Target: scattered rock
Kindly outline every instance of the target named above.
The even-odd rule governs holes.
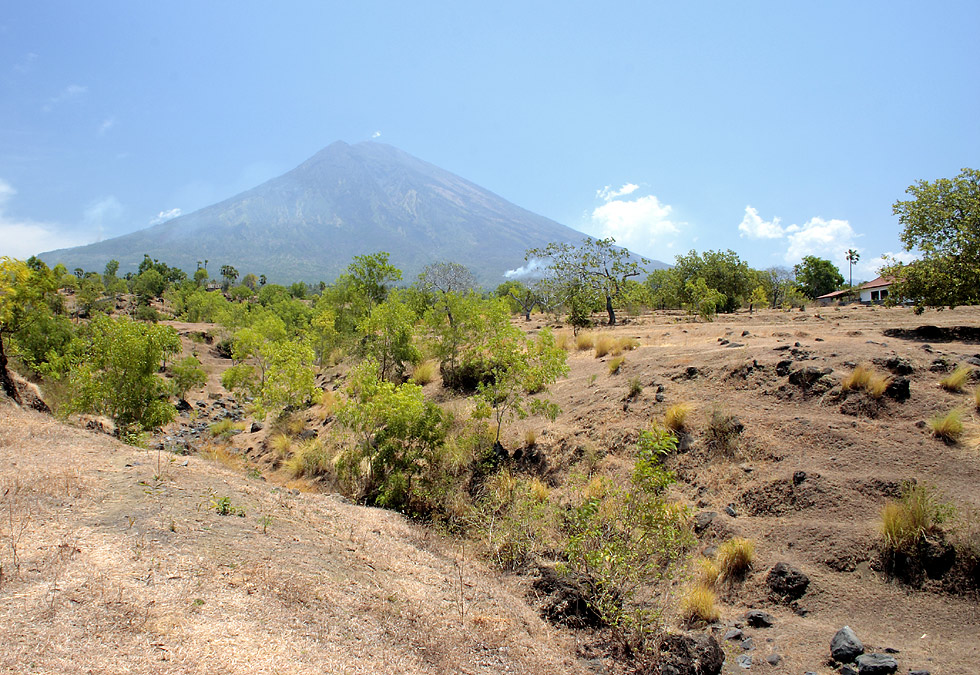
[[[752,664],[752,659],[751,655],[747,654],[742,654],[736,657],[736,664],[744,669],[750,669]]]
[[[695,534],[700,534],[706,530],[717,516],[717,512],[709,511],[704,511],[696,514],[694,521],[694,528]]]
[[[805,393],[812,395],[818,395],[827,392],[835,385],[829,376],[833,370],[829,368],[820,368],[808,366],[791,372],[788,374],[789,383],[803,389]]]
[[[895,375],[911,375],[914,371],[914,367],[912,363],[909,359],[901,357],[893,356],[894,357],[874,359],[874,363],[887,369]]]
[[[761,610],[750,610],[745,616],[747,624],[751,627],[760,628],[767,628],[773,626],[774,619],[772,615]]]
[[[744,347],[745,345],[744,343],[732,342],[728,344],[727,343],[726,348],[733,348]]]
[[[802,484],[806,479],[806,474],[803,470],[794,472],[792,480],[794,486],[798,486]]]
[[[804,595],[810,583],[808,576],[794,566],[784,562],[777,562],[767,575],[766,582],[773,594],[784,600],[792,601],[798,599]]]
[[[846,625],[833,636],[831,643],[831,655],[835,661],[842,663],[851,663],[855,658],[864,653],[864,646],[850,627]]]
[[[741,641],[740,645],[742,649],[746,651],[750,651],[754,649],[754,645],[752,637],[746,637]]]
[[[858,675],[857,669],[850,665],[845,664],[840,667],[839,671],[838,671],[840,675]]]
[[[253,421],[250,427],[250,433],[256,433],[263,430],[264,427],[261,423]]]
[[[296,436],[299,441],[311,440],[317,437],[317,431],[313,429],[304,429]]]
[[[720,645],[713,635],[705,634],[694,634],[690,635],[668,634],[659,641],[657,652],[661,675],[718,675],[721,671],[725,657]]]
[[[890,675],[897,671],[898,664],[895,658],[889,655],[883,654],[873,653],[858,656],[856,660],[859,675]]]
[[[724,639],[734,641],[740,641],[743,639],[744,635],[742,630],[738,628],[730,628],[724,635]]]
[[[899,402],[903,402],[907,400],[911,397],[910,382],[909,378],[905,377],[896,377],[891,381],[886,389],[885,396]]]
[[[542,608],[542,614],[550,622],[557,625],[565,625],[573,628],[600,627],[604,623],[601,617],[592,607],[588,600],[592,594],[588,589],[586,582],[573,576],[560,575],[551,567],[543,566],[539,568],[540,576],[531,584],[535,590],[547,596]]]
[[[724,509],[725,513],[731,517],[735,518],[738,515],[734,503],[729,503]]]
[[[766,661],[773,666],[777,666],[781,661],[781,656],[776,653],[772,653],[766,657]]]

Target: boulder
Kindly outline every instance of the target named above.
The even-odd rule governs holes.
[[[667,634],[658,643],[657,655],[662,675],[718,675],[721,671],[725,658],[721,647],[714,636],[707,634]]]
[[[858,656],[856,660],[859,675],[890,675],[896,672],[898,667],[897,661],[894,657],[884,654],[873,653]]]
[[[833,636],[831,643],[831,654],[834,660],[841,663],[849,663],[853,661],[860,655],[864,654],[864,646],[850,627],[846,625]]]
[[[784,562],[778,562],[768,573],[766,582],[773,594],[784,600],[792,601],[798,599],[804,595],[810,583],[808,576],[794,566]]]
[[[895,377],[888,385],[885,391],[885,396],[899,402],[903,402],[907,400],[911,397],[910,384],[909,378],[905,377]]]
[[[701,534],[709,527],[718,514],[712,511],[703,511],[696,514],[694,521],[694,530],[695,534]]]
[[[772,615],[760,610],[750,610],[745,616],[746,622],[750,627],[761,628],[772,627],[774,620]]]

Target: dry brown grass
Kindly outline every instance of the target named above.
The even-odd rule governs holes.
[[[860,364],[851,373],[842,380],[841,387],[844,391],[864,391],[873,398],[878,399],[882,397],[892,381],[891,376],[877,372],[870,365]]]
[[[755,545],[753,541],[742,537],[735,537],[725,542],[719,547],[716,558],[721,578],[728,580],[736,580],[742,578],[748,572],[752,565],[755,553]]]
[[[567,352],[572,350],[572,348],[575,343],[572,334],[566,331],[561,331],[555,334],[556,342],[556,346],[560,349]]]
[[[612,334],[603,333],[594,339],[595,358],[600,358],[610,354],[617,357],[625,351],[630,351],[639,347],[639,341],[634,338],[610,335]]]
[[[664,417],[664,426],[668,429],[676,433],[687,431],[687,422],[693,407],[688,403],[677,403],[667,408]]]
[[[955,370],[940,381],[940,387],[946,391],[957,393],[961,392],[973,373],[973,369],[964,364],[956,368]]]
[[[618,374],[622,365],[626,361],[625,357],[621,356],[617,356],[610,360],[608,364],[608,370],[610,375]]]
[[[712,559],[702,557],[697,560],[695,574],[695,580],[696,584],[706,588],[713,588],[717,585],[721,575],[721,571],[718,565]]]
[[[720,617],[720,612],[717,606],[717,595],[712,589],[699,585],[690,588],[681,599],[681,616],[683,621],[690,626],[709,624],[718,621]]]
[[[929,419],[927,423],[933,434],[937,438],[949,444],[953,444],[957,442],[963,434],[964,428],[961,410],[954,409],[945,415],[938,415]]]
[[[980,412],[980,384],[973,390],[974,407]]]
[[[411,381],[416,384],[423,386],[433,381],[439,371],[439,365],[437,361],[433,360],[426,360],[416,366],[411,375]]]
[[[575,337],[575,346],[578,351],[585,351],[591,349],[595,346],[596,337],[593,333],[585,332],[580,332]]]

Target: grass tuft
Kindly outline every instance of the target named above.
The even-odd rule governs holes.
[[[665,411],[664,426],[674,432],[684,432],[687,428],[687,421],[691,411],[691,405],[687,403],[679,403],[671,406]]]
[[[722,578],[729,580],[742,578],[751,567],[754,558],[755,546],[754,541],[740,537],[735,537],[725,542],[719,547],[716,560]]]
[[[695,580],[698,585],[707,588],[714,588],[717,584],[721,575],[721,571],[717,564],[712,560],[708,558],[700,558],[697,562],[697,569],[695,573]]]
[[[980,385],[978,385],[973,392],[974,404],[976,409],[980,411]]]
[[[608,366],[609,374],[612,375],[618,374],[622,365],[625,361],[625,357],[621,356],[617,356],[610,360]]]
[[[906,484],[901,498],[897,501],[893,500],[885,504],[880,513],[880,531],[883,539],[884,549],[888,552],[902,552],[913,553],[922,538],[938,530],[940,525],[954,515],[952,507],[940,500],[933,489],[925,485]]]
[[[415,367],[410,380],[415,384],[423,386],[433,381],[438,371],[438,363],[434,360],[427,360]]]
[[[560,349],[567,352],[572,350],[573,343],[572,334],[563,331],[556,334],[556,346]]]
[[[941,388],[949,392],[957,393],[962,391],[966,383],[972,375],[973,369],[964,364],[959,366],[955,370],[940,381]]]
[[[720,619],[720,613],[717,606],[717,596],[712,589],[702,586],[694,586],[681,598],[681,609],[682,619],[689,625],[698,625],[714,623]]]
[[[595,358],[600,358],[614,351],[616,344],[616,339],[610,335],[600,335],[594,339]]]
[[[873,399],[880,399],[884,394],[889,386],[892,382],[892,377],[878,373],[874,373],[869,377],[864,389]]]
[[[292,441],[286,434],[278,434],[273,436],[270,443],[271,447],[279,459],[284,459],[288,457],[292,451]]]
[[[866,386],[873,372],[868,366],[862,364],[855,367],[851,374],[844,378],[841,384],[841,388],[845,391],[855,391],[865,389]]]
[[[643,389],[643,385],[638,377],[634,377],[629,379],[628,386],[628,393],[627,397],[631,399],[635,398],[641,394]]]
[[[964,430],[964,426],[962,420],[962,412],[957,409],[953,409],[944,416],[938,415],[933,417],[928,421],[928,425],[934,436],[948,444],[953,444],[958,441]]]
[[[524,437],[525,447],[529,448],[535,446],[537,437],[536,433],[533,429],[529,429],[525,431]]]
[[[595,335],[587,332],[580,332],[575,338],[575,345],[577,350],[584,351],[591,349],[595,346]]]

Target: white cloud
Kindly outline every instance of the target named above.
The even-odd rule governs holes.
[[[785,256],[786,263],[796,263],[808,255],[829,259],[837,265],[844,264],[847,250],[852,248],[861,252],[855,241],[859,237],[848,221],[837,219],[825,220],[815,216],[802,226],[793,225],[785,229],[788,234],[788,246]]]
[[[770,221],[766,221],[761,218],[755,208],[747,205],[745,209],[745,213],[742,221],[738,227],[741,237],[748,237],[752,239],[776,239],[785,236],[785,230],[780,224],[780,218],[775,217]]]
[[[596,191],[596,197],[608,202],[618,197],[628,195],[634,192],[640,187],[635,184],[630,183],[623,185],[619,190],[613,190],[608,185]]]
[[[379,131],[375,131],[372,135],[372,139],[374,139],[378,138],[383,134]]]
[[[545,263],[538,259],[532,259],[525,265],[516,269],[506,271],[503,276],[509,279],[515,279],[533,276],[541,276],[537,273],[546,268]]]
[[[158,216],[152,219],[149,223],[149,225],[154,225],[162,223],[182,215],[182,210],[179,208],[174,208],[169,210],[159,212]]]
[[[0,254],[22,259],[50,250],[81,245],[90,243],[91,239],[78,233],[66,233],[59,225],[17,219],[7,216],[5,212],[6,203],[16,194],[16,190],[7,182],[0,178],[0,243]]]
[[[854,267],[854,273],[855,279],[861,278],[862,279],[870,280],[879,276],[879,270],[886,265],[889,265],[896,261],[908,264],[918,259],[919,255],[911,252],[902,251],[898,252],[887,252],[876,258],[866,260],[861,258]],[[846,273],[846,268],[842,268],[842,272]]]
[[[42,112],[51,112],[58,104],[84,95],[89,90],[86,86],[71,84],[54,97],[49,98],[47,102],[42,108]]]
[[[103,121],[99,128],[98,133],[99,136],[104,136],[111,128],[115,126],[116,122],[116,118],[111,116]]]
[[[613,237],[619,245],[641,253],[653,251],[659,246],[666,244],[671,248],[671,242],[664,241],[680,232],[679,225],[670,219],[672,209],[670,205],[661,203],[655,195],[649,195],[630,200],[610,200],[596,208],[591,215],[593,223],[599,230],[602,237]],[[635,187],[631,185],[623,187]]]

